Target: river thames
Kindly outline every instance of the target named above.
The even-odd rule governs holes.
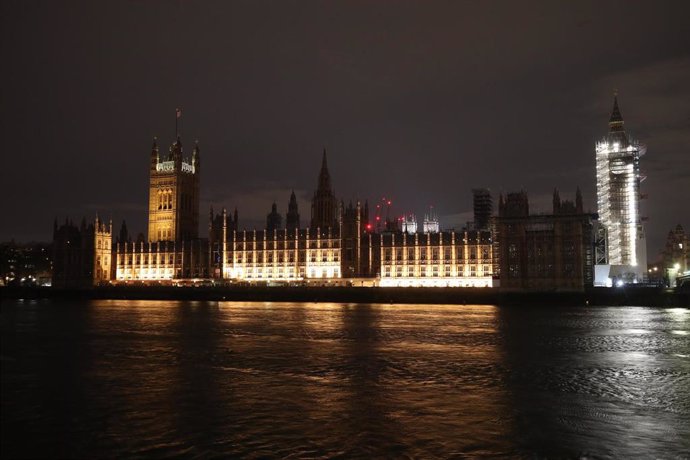
[[[248,458],[423,458],[478,457],[687,458],[690,452],[690,309],[681,308],[607,307],[514,307],[438,305],[398,305],[137,301],[1,301],[2,457],[116,458],[223,457]]]

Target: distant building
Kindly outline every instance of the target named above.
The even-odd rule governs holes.
[[[490,224],[493,211],[493,205],[491,193],[489,189],[482,188],[482,189],[472,189],[473,197],[474,225],[475,230],[490,230]]]
[[[509,193],[505,199],[501,193],[499,201],[499,214],[496,220],[496,238],[498,242],[501,288],[508,290],[568,290],[579,291],[593,284],[593,216],[583,212],[582,199],[578,188],[575,202],[561,201],[558,191],[554,191],[553,202],[553,215],[530,215],[528,198],[525,192]]]
[[[84,219],[79,227],[69,221],[58,227],[57,221],[54,225],[53,240],[53,267],[52,286],[59,288],[74,288],[94,286],[109,281],[113,276],[112,241],[112,222],[106,225],[97,216],[94,223],[87,225]]]
[[[277,211],[277,206],[274,201],[271,212],[267,216],[266,225],[266,229],[270,232],[281,229],[282,227],[282,217]]]
[[[600,223],[605,228],[606,246],[606,266],[598,267],[597,284],[605,285],[615,278],[624,283],[643,282],[647,268],[646,240],[640,212],[640,183],[642,179],[640,172],[640,157],[646,153],[646,147],[630,137],[624,128],[624,122],[619,108],[616,93],[609,123],[609,132],[596,146],[596,167],[598,212]]]
[[[664,249],[662,253],[662,272],[670,286],[675,286],[675,280],[677,277],[690,274],[690,251],[688,247],[690,243],[690,239],[679,223],[674,230],[669,231]]]
[[[12,285],[25,286],[45,286],[51,284],[52,272],[52,248],[50,243],[33,243],[19,244],[13,241],[0,243],[0,286]]]

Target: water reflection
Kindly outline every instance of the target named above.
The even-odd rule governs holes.
[[[2,348],[2,456],[52,457],[268,457],[399,457],[444,458],[451,456],[618,456],[675,457],[689,451],[690,409],[690,351],[687,339],[690,323],[688,309],[600,308],[499,308],[490,306],[384,305],[97,301],[85,303],[3,303],[0,317]]]
[[[387,445],[391,456],[400,456],[406,449],[400,438],[402,428],[391,415],[390,393],[382,382],[390,369],[390,362],[379,352],[380,344],[384,339],[380,326],[380,309],[367,305],[346,305],[340,309],[341,329],[344,343],[338,365],[344,389],[337,402],[336,411],[341,414],[338,418],[346,431],[341,436],[344,454],[348,456],[367,457],[375,456],[381,445]]]
[[[500,309],[502,341],[510,378],[507,384],[516,416],[516,437],[521,453],[534,452],[536,445],[542,455],[560,457],[600,456],[622,458],[636,457],[645,452],[666,458],[689,450],[690,444],[687,434],[690,426],[689,409],[690,369],[687,362],[680,362],[672,352],[689,347],[666,332],[667,323],[663,310],[637,308],[633,309],[606,308],[571,310],[535,308]]]

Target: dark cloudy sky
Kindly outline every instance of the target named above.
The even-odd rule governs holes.
[[[208,205],[238,207],[242,227],[262,226],[273,199],[284,213],[291,188],[298,193],[303,224],[309,220],[308,200],[316,184],[322,148],[326,146],[336,194],[344,199],[393,197],[395,210],[421,213],[433,203],[445,227],[460,226],[471,217],[471,187],[489,187],[495,193],[527,189],[533,209],[547,211],[554,186],[571,199],[578,184],[582,188],[586,206],[595,211],[594,144],[606,133],[613,88],[619,88],[621,109],[629,132],[649,146],[641,165],[645,175],[643,213],[648,216],[649,253],[652,260],[670,228],[679,223],[690,229],[690,2],[634,1],[527,2],[523,1],[413,2],[395,1],[134,1],[42,2],[4,0],[0,5],[1,62],[0,137],[2,143],[0,240],[48,240],[54,218],[102,215],[127,220],[130,230],[145,232],[149,154],[152,136],[157,135],[166,146],[173,141],[175,107],[183,108],[183,141],[188,154],[196,138],[202,149],[202,231],[204,235]]]

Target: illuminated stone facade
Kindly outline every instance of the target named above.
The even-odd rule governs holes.
[[[271,214],[267,216],[267,230],[238,230],[236,224],[229,219],[225,210],[221,215],[214,217],[211,226],[212,272],[217,277],[234,282],[261,283],[280,283],[335,280],[342,277],[341,264],[341,245],[340,220],[337,214],[338,208],[331,186],[331,182],[324,151],[317,189],[312,202],[312,227],[300,230],[299,215],[296,198],[293,191],[290,198],[286,220],[287,228],[282,228],[282,221],[274,203]]]
[[[624,122],[618,106],[617,96],[615,96],[613,109],[609,122],[609,133],[596,146],[596,167],[598,212],[601,225],[605,228],[607,237],[606,242],[607,265],[619,267],[616,271],[621,273],[626,282],[641,282],[647,270],[646,241],[640,211],[640,183],[642,179],[640,172],[640,157],[645,154],[646,148],[627,134],[624,128]]]
[[[223,278],[227,280],[254,282],[280,282],[301,281],[309,279],[327,280],[341,277],[341,242],[339,232],[327,231],[323,232],[316,229],[288,230],[282,229],[272,231],[260,230],[228,232],[225,248],[221,257]]]
[[[267,230],[239,230],[237,209],[231,217],[224,208],[220,214],[209,213],[209,239],[197,239],[199,151],[196,146],[190,163],[183,162],[180,139],[171,146],[168,161],[161,162],[155,142],[151,154],[148,242],[142,235],[132,242],[124,223],[117,242],[113,247],[112,226],[107,230],[98,220],[85,250],[79,251],[79,260],[94,262],[82,275],[74,274],[66,277],[87,275],[91,283],[109,282],[139,284],[189,284],[201,282],[276,284],[349,284],[354,285],[479,287],[492,286],[493,260],[491,236],[489,232],[437,232],[437,219],[428,216],[428,233],[410,234],[398,231],[373,232],[367,203],[339,204],[335,199],[324,152],[317,189],[312,205],[312,227],[301,229],[296,197],[291,194],[284,228],[275,206],[267,219]]]
[[[380,240],[379,248],[380,266],[380,286],[406,287],[411,286],[436,287],[493,287],[493,253],[491,232],[450,232],[408,234],[404,232],[400,232],[376,235]]]
[[[115,266],[111,276],[115,282],[147,282],[166,283],[207,278],[211,276],[209,259],[212,255],[208,239],[200,239],[198,234],[199,220],[200,151],[198,143],[194,146],[190,160],[183,157],[182,141],[179,136],[171,146],[166,158],[162,158],[155,138],[150,155],[149,182],[148,240],[142,236],[135,241],[131,241],[124,225],[120,237],[112,249]]]
[[[74,278],[81,285],[108,282],[139,284],[188,284],[200,282],[279,284],[310,284],[351,283],[387,286],[418,286],[481,287],[492,286],[494,269],[491,236],[489,232],[438,232],[438,220],[430,214],[425,220],[427,234],[392,231],[373,233],[367,203],[345,204],[336,202],[324,152],[317,189],[312,201],[312,226],[301,230],[296,197],[291,193],[284,228],[275,204],[267,219],[267,230],[239,230],[237,209],[231,217],[224,208],[220,214],[209,213],[209,239],[198,239],[199,149],[196,145],[190,163],[182,159],[182,143],[178,137],[165,161],[161,160],[156,142],[151,150],[148,241],[142,235],[132,242],[124,223],[117,242],[113,245],[112,230],[97,220],[95,225],[81,230],[67,228],[60,233],[62,261],[79,260],[79,269],[70,264],[61,274],[59,262],[57,283]],[[80,250],[73,247],[78,238]],[[72,232],[80,236],[71,238]]]
[[[112,221],[107,225],[103,222],[97,216],[94,225],[94,256],[93,260],[94,264],[93,270],[94,284],[100,284],[105,283],[111,280],[113,275],[114,270],[113,253],[112,254],[113,242],[112,236],[113,230]]]
[[[138,282],[147,281],[170,282],[174,280],[190,279],[201,279],[209,277],[208,241],[197,239],[178,242],[169,241],[151,242],[118,242],[115,249],[116,267],[114,279],[119,282]]]
[[[166,160],[161,159],[158,146],[155,138],[151,152],[149,198],[148,242],[189,240],[198,238],[199,216],[199,194],[200,152],[198,144],[193,149],[191,160],[183,158],[182,142],[179,138],[171,145]]]

